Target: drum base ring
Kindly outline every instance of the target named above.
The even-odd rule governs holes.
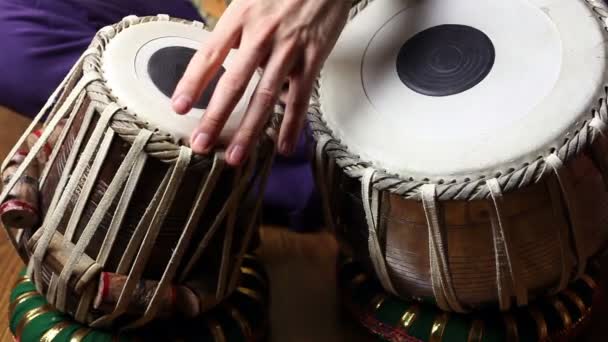
[[[44,341],[49,342],[102,341],[119,341],[123,342],[155,340],[170,341],[206,341],[219,342],[262,341],[268,335],[269,317],[269,279],[263,266],[255,256],[247,255],[243,260],[243,266],[247,271],[242,271],[237,290],[216,308],[195,319],[189,320],[173,319],[161,322],[157,322],[143,329],[127,333],[94,329],[75,321],[69,316],[58,311],[49,305],[43,296],[38,293],[34,284],[22,271],[10,295],[9,320],[9,327],[15,341],[24,342]]]
[[[526,307],[514,309],[506,313],[491,311],[469,314],[448,313],[425,301],[417,302],[404,300],[388,294],[376,279],[365,271],[361,264],[350,258],[342,258],[338,268],[338,277],[343,309],[370,333],[386,341],[397,342],[462,342],[478,341],[489,342],[516,341],[568,341],[580,335],[588,325],[593,313],[594,306],[600,301],[603,294],[598,285],[598,279],[594,272],[589,272],[569,285],[567,289],[555,295],[536,300]]]

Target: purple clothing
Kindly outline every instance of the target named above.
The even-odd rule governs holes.
[[[0,0],[0,66],[2,73],[0,80],[0,104],[28,116],[34,116],[44,104],[49,96],[69,71],[82,52],[87,48],[96,32],[103,27],[120,21],[123,17],[133,14],[140,16],[163,14],[190,20],[203,20],[189,0]],[[317,228],[321,221],[321,216],[307,152],[310,147],[310,135],[304,133],[293,157],[287,158],[278,158],[273,167],[265,194],[265,218],[273,223],[286,224],[297,230]]]

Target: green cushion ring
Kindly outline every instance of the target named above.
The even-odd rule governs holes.
[[[216,308],[195,319],[189,320],[176,320],[157,322],[141,330],[135,331],[129,335],[121,335],[116,332],[92,329],[74,321],[68,316],[52,308],[43,296],[38,293],[33,283],[26,278],[24,270],[20,274],[20,278],[10,295],[9,327],[17,342],[70,342],[74,341],[91,342],[127,342],[139,340],[186,341],[217,342],[221,341],[234,342],[259,341],[266,337],[268,328],[269,280],[264,268],[254,255],[245,255],[241,269],[241,276],[236,292]]]

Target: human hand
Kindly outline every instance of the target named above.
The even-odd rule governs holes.
[[[227,163],[238,166],[247,156],[255,139],[259,137],[279,96],[285,101],[286,108],[278,139],[279,152],[286,155],[293,152],[300,132],[304,124],[309,101],[316,78],[346,22],[351,1],[339,0],[234,0],[226,10],[206,44],[194,55],[176,89],[172,98],[173,108],[180,115],[190,111],[194,102],[202,93],[221,66],[230,50],[238,47],[232,67],[223,74],[210,101],[205,114],[191,136],[191,147],[195,153],[205,154],[211,150],[228,118],[243,95],[256,70],[262,67],[263,73],[249,102],[245,115],[227,149]],[[289,85],[284,93],[280,94],[285,84]]]

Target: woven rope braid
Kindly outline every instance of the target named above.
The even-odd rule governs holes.
[[[143,17],[128,16],[119,23],[106,27],[99,31],[93,40],[90,47],[94,52],[83,59],[83,74],[92,73],[101,75],[99,81],[91,83],[86,88],[88,95],[97,106],[103,108],[112,103],[119,104],[119,100],[112,94],[112,90],[103,77],[102,68],[102,56],[107,46],[115,36],[125,29],[135,25],[157,21],[170,21],[203,28],[203,24],[199,22],[192,22],[163,15]],[[174,142],[174,138],[169,134],[143,120],[133,113],[129,112],[128,108],[123,108],[113,116],[110,126],[122,139],[132,144],[142,129],[154,131],[144,150],[151,156],[167,163],[175,163],[179,155],[180,146]],[[204,156],[194,155],[191,165],[210,167],[213,159]],[[279,122],[276,118],[277,114],[273,113],[267,125],[268,129],[274,129]],[[268,132],[261,139],[270,139]]]
[[[449,200],[466,200],[489,199],[491,195],[486,184],[487,179],[496,178],[503,192],[507,193],[539,182],[554,172],[543,159],[554,152],[565,163],[577,156],[594,142],[601,131],[590,126],[591,119],[596,118],[607,124],[608,120],[608,86],[604,87],[601,98],[599,98],[595,107],[589,110],[589,115],[585,117],[584,121],[578,123],[572,136],[564,136],[563,144],[556,149],[547,149],[544,154],[516,169],[511,169],[493,174],[482,175],[475,179],[444,179],[433,182],[427,179],[420,180],[404,175],[390,174],[385,170],[376,168],[373,164],[363,161],[359,156],[354,154],[337,138],[324,120],[320,102],[320,82],[317,80],[309,108],[309,116],[310,126],[317,141],[323,138],[330,139],[323,151],[332,157],[348,176],[355,178],[361,178],[363,171],[368,168],[374,168],[378,172],[373,184],[376,189],[389,192],[412,200],[421,200],[421,187],[425,184],[436,183],[437,199],[442,201]],[[593,10],[597,15],[604,28],[608,32],[608,7],[602,0],[584,0]],[[362,0],[351,9],[348,20],[352,20],[374,0]]]

